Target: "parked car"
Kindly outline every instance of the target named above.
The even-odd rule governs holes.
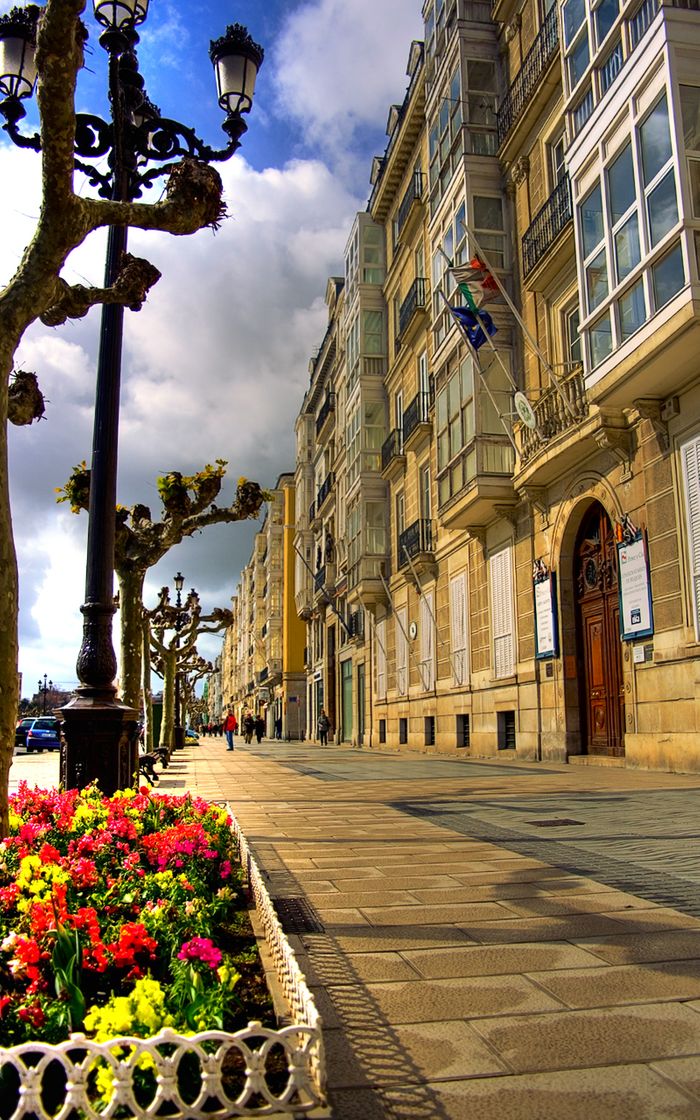
[[[26,743],[27,733],[32,724],[35,722],[36,716],[31,716],[33,717],[23,718],[17,723],[15,733],[15,749],[22,747],[26,747]]]
[[[54,750],[60,750],[61,740],[60,721],[53,717],[39,717],[34,720],[26,735],[26,751],[31,754],[34,750],[41,751],[45,749]]]

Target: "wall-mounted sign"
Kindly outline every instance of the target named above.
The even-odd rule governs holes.
[[[559,652],[558,641],[558,620],[556,596],[556,577],[554,573],[549,572],[544,569],[544,573],[536,577],[533,582],[535,613],[535,653],[536,659],[544,659],[557,657]]]
[[[645,535],[640,532],[635,539],[617,543],[619,578],[620,625],[622,639],[628,641],[652,635],[654,631],[653,622],[650,575]]]

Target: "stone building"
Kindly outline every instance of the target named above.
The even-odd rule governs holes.
[[[345,280],[328,282],[329,323],[297,422],[296,606],[307,623],[308,733],[324,704],[338,740],[368,746],[586,762],[685,770],[699,769],[700,519],[699,247],[700,233],[700,18],[697,1],[566,0],[560,5],[532,0],[429,0],[424,4],[425,42],[410,45],[406,99],[390,109],[386,152],[373,162],[368,213],[358,215],[347,245]],[[468,301],[451,269],[466,266],[467,293],[490,314],[497,333],[475,352],[447,309]]]

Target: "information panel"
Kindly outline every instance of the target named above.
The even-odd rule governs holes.
[[[640,535],[631,542],[621,542],[617,544],[619,575],[620,624],[622,639],[628,641],[652,635],[654,631],[652,610],[651,585],[645,535]]]
[[[556,598],[556,579],[552,572],[534,581],[535,625],[535,653],[536,659],[546,659],[558,656],[558,622]]]

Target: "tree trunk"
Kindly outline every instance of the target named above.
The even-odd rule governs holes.
[[[162,655],[163,671],[163,699],[162,718],[160,736],[160,746],[172,753],[174,746],[174,719],[175,687],[177,667],[177,661],[176,650],[164,650]]]
[[[146,752],[150,753],[153,748],[153,712],[151,683],[150,628],[150,622],[145,612],[142,617],[142,657],[143,665],[142,678],[144,721],[144,745]]]
[[[12,526],[8,477],[7,434],[8,370],[3,361],[0,365],[0,838],[7,836],[9,829],[8,798],[9,773],[14,751],[14,733],[18,712],[19,695],[17,618],[18,614],[18,574]]]
[[[143,614],[143,589],[146,569],[130,570],[117,572],[119,586],[120,606],[120,674],[122,702],[140,712],[141,706],[141,692],[143,636],[142,620]]]

